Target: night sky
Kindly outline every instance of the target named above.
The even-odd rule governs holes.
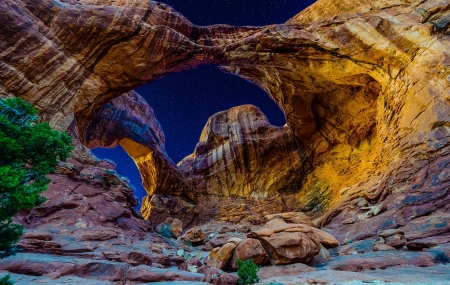
[[[156,117],[161,124],[166,138],[166,150],[171,159],[176,163],[186,156],[192,153],[199,139],[201,131],[211,115],[238,105],[251,104],[258,106],[267,116],[271,124],[281,126],[285,124],[284,115],[278,107],[263,90],[241,78],[221,71],[215,66],[204,65],[189,71],[170,75],[156,82],[137,88],[136,91],[146,99],[154,110]],[[167,0],[161,1],[173,7],[180,12],[196,25],[225,24],[240,26],[245,25],[259,26],[263,25],[283,23],[314,2],[314,0],[215,0]],[[135,194],[140,199],[146,195],[141,183],[140,175],[134,163],[120,146],[113,149],[98,148],[93,150],[94,154],[100,158],[107,158],[116,162],[120,174],[129,178],[136,189]]]

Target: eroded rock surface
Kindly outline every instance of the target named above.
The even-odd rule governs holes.
[[[276,195],[280,191],[289,191],[298,187],[299,179],[298,174],[301,167],[301,160],[297,152],[297,148],[288,127],[276,127],[271,125],[263,113],[256,107],[252,105],[242,105],[216,114],[210,117],[203,130],[198,143],[193,154],[186,158],[177,165],[193,182],[194,188],[202,194],[231,197],[253,198],[263,198]]]

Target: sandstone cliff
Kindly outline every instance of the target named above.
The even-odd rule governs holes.
[[[210,117],[201,134],[199,142],[196,146],[194,153],[186,158],[177,165],[192,182],[194,188],[199,194],[229,197],[252,198],[264,198],[276,195],[278,191],[294,191],[298,189],[300,181],[301,160],[298,154],[294,139],[288,127],[277,127],[270,125],[266,117],[257,107],[250,105],[244,105],[220,112]]]
[[[182,195],[186,200],[195,200],[196,196],[191,190],[191,186],[167,155],[164,147],[165,139],[161,126],[155,117],[152,109],[144,99],[134,91],[130,91],[104,105],[96,110],[89,121],[81,121],[86,124],[77,126],[79,139],[89,148],[102,147],[116,147],[119,143],[133,159],[141,174],[143,184],[150,198],[156,191],[160,194]],[[145,198],[141,211],[145,218],[149,218],[150,212],[149,204]]]

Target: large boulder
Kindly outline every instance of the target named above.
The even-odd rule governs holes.
[[[262,246],[260,241],[252,238],[248,238],[237,246],[234,253],[231,263],[231,266],[234,270],[238,268],[237,264],[237,260],[240,259],[244,261],[251,258],[256,265],[262,265],[269,261],[269,257],[267,253]]]
[[[320,240],[311,227],[299,224],[285,224],[287,225],[271,228],[263,228],[257,231],[252,232],[247,236],[250,238],[258,238],[260,241],[263,247],[268,254],[272,265],[287,264],[300,262],[304,263],[310,261],[313,257],[319,253],[321,247]]]
[[[217,268],[222,270],[226,270],[228,267],[233,256],[235,250],[237,246],[235,242],[229,242],[219,248],[214,248],[211,252],[209,256],[207,264],[208,266]]]

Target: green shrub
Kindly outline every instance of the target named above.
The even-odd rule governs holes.
[[[237,272],[239,277],[238,284],[253,284],[259,281],[259,279],[257,275],[258,270],[259,270],[258,266],[254,263],[252,259],[248,258],[245,262],[240,259],[237,260],[238,270]]]
[[[18,241],[23,232],[23,226],[12,222],[12,217],[21,210],[32,208],[43,203],[45,199],[39,195],[46,189],[50,181],[46,176],[56,170],[58,159],[65,160],[73,149],[71,137],[65,133],[54,130],[46,123],[39,123],[38,111],[23,99],[17,98],[0,99],[0,250],[5,251]],[[5,278],[1,282],[7,282]]]
[[[4,276],[4,277],[0,279],[0,285],[13,285],[13,282],[9,279],[10,275],[8,275]]]

